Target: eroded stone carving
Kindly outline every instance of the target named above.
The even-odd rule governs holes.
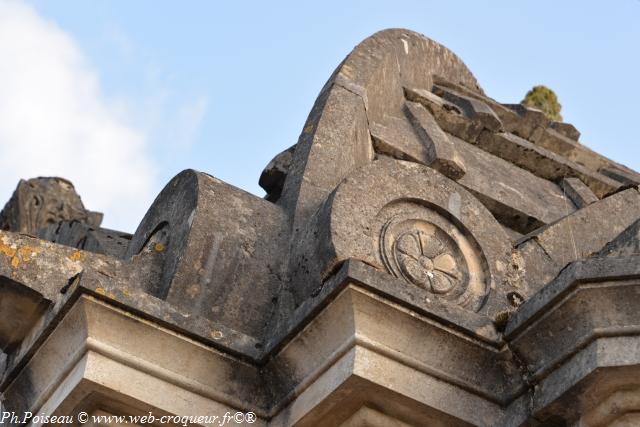
[[[417,220],[409,220],[395,226],[396,230],[390,232],[389,227],[385,227],[382,237],[383,241],[383,257],[386,267],[396,275],[414,284],[439,295],[449,295],[460,289],[464,282],[468,280],[468,275],[465,262],[458,248],[449,236],[436,226],[428,222]]]
[[[38,231],[52,224],[56,224],[65,221],[79,221],[95,227],[99,226],[102,220],[102,214],[86,210],[79,196],[70,182],[62,178],[54,177],[49,178],[41,177],[28,180],[21,180],[9,201],[0,214],[0,229],[36,235]]]
[[[479,310],[483,305],[489,290],[485,282],[485,261],[480,250],[457,225],[435,211],[413,202],[400,202],[384,208],[379,218],[388,218],[380,231],[380,255],[386,269],[393,275],[430,292],[436,297],[475,311]]]

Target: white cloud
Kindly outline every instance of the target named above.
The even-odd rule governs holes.
[[[105,226],[133,231],[153,199],[154,168],[146,149],[146,133],[129,125],[120,113],[124,110],[121,105],[117,108],[101,93],[98,76],[87,61],[75,41],[56,25],[40,16],[28,5],[21,2],[0,0],[0,206],[8,199],[19,179],[40,176],[62,176],[72,181],[88,209],[105,212]]]

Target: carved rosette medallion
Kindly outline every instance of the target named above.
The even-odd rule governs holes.
[[[481,256],[465,235],[446,219],[432,212],[429,219],[403,218],[405,215],[396,216],[388,220],[382,229],[380,240],[381,258],[386,268],[394,275],[433,294],[437,299],[444,300],[476,311],[480,309],[489,290],[484,281],[485,277],[482,266]]]

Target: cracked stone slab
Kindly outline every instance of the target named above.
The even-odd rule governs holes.
[[[454,144],[457,152],[466,166],[467,174],[456,181],[475,195],[493,214],[504,225],[523,234],[527,234],[544,225],[557,220],[575,210],[573,203],[567,201],[561,190],[557,185],[511,163],[487,152],[454,136],[449,137]]]
[[[532,143],[513,134],[484,132],[477,140],[477,144],[480,148],[511,162],[522,168],[527,170],[540,177],[557,182],[566,177],[578,177],[600,198],[618,189],[621,184],[605,176],[590,170],[538,145]]]
[[[640,193],[635,189],[627,189],[578,210],[571,214],[524,237],[517,247],[519,252],[525,260],[525,272],[526,294],[531,295],[547,284],[568,264],[589,256],[601,250],[607,243],[612,241],[640,217]]]
[[[502,104],[487,96],[481,93],[474,91],[452,82],[440,76],[434,77],[434,92],[443,91],[444,87],[450,90],[478,100],[490,107],[491,111],[496,114],[503,126],[505,131],[509,133],[513,133],[526,139],[539,136],[539,135],[546,125],[546,118],[537,110],[533,110],[517,105],[508,105]]]
[[[584,145],[566,136],[552,128],[546,128],[535,142],[535,144],[557,154],[594,172],[597,172],[603,168],[612,166],[614,163],[608,159],[593,151]]]

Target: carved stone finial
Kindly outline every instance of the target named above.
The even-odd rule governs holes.
[[[27,180],[21,180],[9,201],[0,214],[0,229],[10,231],[36,235],[41,230],[52,224],[75,220],[97,227],[102,222],[102,214],[86,210],[72,183],[62,178],[54,177],[41,177]]]

